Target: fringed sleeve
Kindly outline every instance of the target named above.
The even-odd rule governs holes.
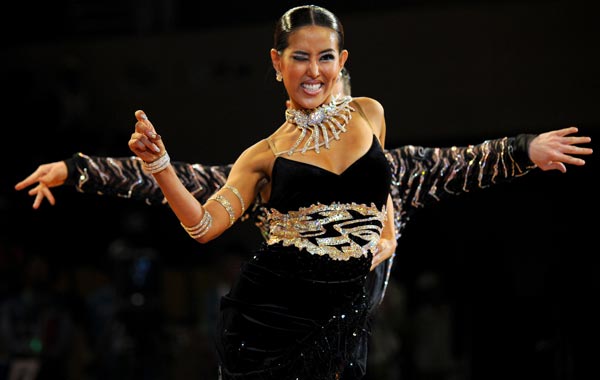
[[[160,188],[152,175],[142,170],[142,161],[137,157],[103,157],[89,156],[82,153],[77,153],[65,161],[67,165],[69,174],[65,185],[74,185],[78,192],[103,195],[141,200],[150,205],[161,204],[167,204],[166,200]],[[216,191],[224,185],[232,165],[209,165],[191,164],[179,162],[171,162],[178,176],[184,185],[202,204]]]
[[[430,148],[409,145],[387,150],[386,155],[392,167],[393,178],[391,188],[391,192],[394,203],[396,235],[399,238],[409,218],[415,210],[450,197],[489,187],[495,184],[507,182],[526,174],[535,167],[528,155],[528,145],[535,135],[521,134],[516,136],[484,141],[480,144],[462,147]]]

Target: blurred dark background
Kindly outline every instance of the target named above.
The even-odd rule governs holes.
[[[271,67],[269,57],[274,21],[295,2],[225,3],[182,0],[126,1],[64,1],[36,3],[14,2],[2,5],[1,83],[3,95],[0,256],[0,380],[21,369],[39,379],[216,379],[212,334],[217,301],[239,264],[261,237],[250,223],[240,223],[218,240],[202,247],[188,237],[168,209],[127,200],[77,193],[74,188],[56,188],[57,205],[31,210],[33,199],[12,188],[41,163],[64,159],[79,151],[92,155],[129,156],[127,142],[134,125],[133,111],[144,108],[165,139],[173,160],[212,164],[232,162],[243,149],[281,125],[286,96]],[[569,167],[567,173],[536,171],[520,179],[421,210],[410,222],[401,238],[387,295],[374,328],[368,380],[597,379],[598,321],[595,306],[599,289],[597,152],[584,167]],[[428,146],[466,145],[517,133],[539,133],[576,124],[582,134],[599,139],[600,63],[598,10],[591,1],[417,1],[386,2],[319,2],[339,15],[345,26],[353,95],[377,98],[386,108],[388,148],[409,144]]]

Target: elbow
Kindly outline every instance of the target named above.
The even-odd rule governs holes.
[[[204,235],[204,236],[193,239],[195,240],[199,243],[201,244],[205,244],[213,240],[213,237],[208,236]]]
[[[204,234],[200,236],[194,237],[193,237],[197,242],[201,244],[205,244],[215,239],[223,233],[209,230]]]

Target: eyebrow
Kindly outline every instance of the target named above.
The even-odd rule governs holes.
[[[309,53],[299,50],[295,50],[297,51],[293,51],[292,54],[306,55],[307,57],[309,54]],[[319,52],[319,56],[320,55],[328,53],[335,52],[335,49],[329,48],[331,49],[322,50],[324,51]]]

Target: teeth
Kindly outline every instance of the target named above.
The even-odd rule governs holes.
[[[319,89],[321,85],[319,84],[303,84],[302,86],[308,90],[313,91],[317,90]]]

